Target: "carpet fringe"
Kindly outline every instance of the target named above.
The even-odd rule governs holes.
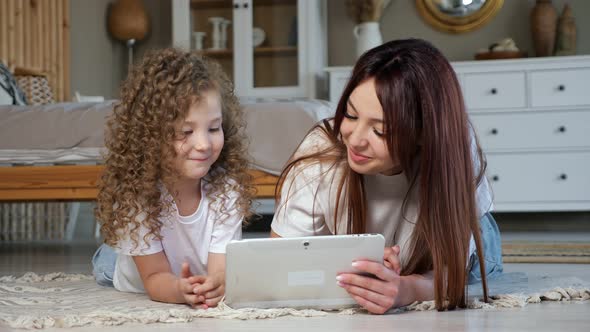
[[[147,309],[141,312],[124,313],[115,311],[97,310],[84,315],[67,315],[59,317],[32,315],[23,315],[15,317],[0,312],[0,321],[13,328],[26,329],[40,329],[52,327],[109,326],[114,326],[131,322],[148,324],[149,323],[168,323],[189,322],[197,318],[211,318],[244,320],[255,319],[270,319],[283,316],[306,317],[316,317],[331,314],[349,315],[367,312],[362,309],[347,309],[329,312],[311,309],[294,309],[290,308],[262,309],[250,308],[234,309],[221,302],[217,307],[205,310],[179,306],[171,308],[163,308]],[[505,294],[492,296],[489,303],[482,302],[481,299],[475,298],[469,300],[467,307],[473,309],[521,308],[531,303],[538,303],[546,301],[557,301],[561,302],[584,301],[590,300],[590,288],[556,287],[543,293],[525,294]],[[30,272],[20,277],[6,276],[0,278],[0,282],[9,283],[28,283],[54,281],[74,281],[93,280],[92,276],[81,274],[53,273],[42,275]],[[415,302],[408,306],[392,311],[395,312],[436,310],[434,301],[424,301],[422,302]]]
[[[545,301],[585,301],[590,300],[590,288],[565,288],[557,287],[541,294],[537,293],[528,295],[522,294],[504,294],[491,296],[491,303],[486,303],[477,298],[472,299],[466,306],[470,309],[489,309],[525,307],[528,303],[539,303]],[[436,309],[434,301],[424,301],[422,302],[415,302],[405,308],[408,311],[427,311]]]
[[[41,275],[37,274],[33,272],[27,272],[22,276],[18,277],[12,276],[0,276],[0,282],[32,283],[40,282],[57,281],[75,281],[90,280],[94,280],[94,277],[92,275],[78,274],[72,274],[61,272],[57,272]]]

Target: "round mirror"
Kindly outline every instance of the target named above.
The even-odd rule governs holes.
[[[436,28],[443,31],[455,33],[460,33],[474,30],[482,26],[494,17],[503,4],[503,0],[416,0],[416,5],[419,13],[427,23]]]

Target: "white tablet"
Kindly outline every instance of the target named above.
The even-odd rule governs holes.
[[[251,307],[260,308],[275,308],[279,307],[333,309],[356,306],[355,302],[344,289],[337,285],[336,276],[343,272],[360,272],[352,267],[352,261],[364,259],[383,263],[383,258],[385,241],[381,234],[360,234],[358,235],[347,235],[282,238],[251,239],[239,241],[233,241],[228,244],[226,252],[226,290],[225,301],[230,307],[237,308]]]

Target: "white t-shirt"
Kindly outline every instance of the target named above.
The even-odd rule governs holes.
[[[113,281],[114,286],[118,291],[144,293],[145,289],[137,268],[133,260],[133,256],[154,254],[164,250],[173,274],[180,276],[182,262],[188,262],[192,274],[207,275],[208,253],[225,253],[227,243],[233,240],[240,240],[242,234],[241,229],[243,216],[238,213],[235,207],[238,196],[237,192],[229,192],[226,206],[230,217],[220,215],[218,201],[210,206],[210,201],[206,196],[209,186],[205,181],[201,181],[201,200],[197,209],[192,215],[183,216],[179,214],[175,204],[172,204],[171,215],[162,217],[163,225],[161,231],[162,240],[150,239],[143,241],[143,236],[149,231],[144,225],[137,229],[139,241],[137,248],[128,236],[118,242],[118,248],[114,248],[118,252]]]
[[[285,237],[340,234],[346,234],[346,206],[339,207],[338,225],[334,226],[334,216],[336,205],[336,196],[340,179],[342,175],[342,167],[330,167],[331,163],[316,163],[296,167],[289,172],[282,189],[281,200],[278,205],[271,226],[274,232],[280,236]],[[381,233],[386,238],[386,246],[400,245],[400,262],[404,267],[409,261],[411,237],[418,214],[419,200],[417,185],[410,193],[405,206],[403,204],[409,189],[409,184],[404,173],[391,176],[379,175],[363,175],[367,204],[367,233]],[[330,143],[320,129],[313,131],[306,137],[297,151],[296,156],[302,155],[323,150]],[[479,215],[482,216],[492,208],[492,201],[488,181],[484,178],[477,188],[477,200]],[[470,256],[475,250],[475,244],[472,236],[470,243]],[[475,166],[479,167],[479,161],[474,159]],[[475,151],[475,140],[471,149]]]

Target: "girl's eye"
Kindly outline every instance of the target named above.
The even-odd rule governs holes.
[[[177,131],[176,134],[175,139],[178,140],[183,140],[185,139],[193,133],[193,130],[180,130],[182,131]]]
[[[384,133],[377,130],[378,129],[373,128],[373,132],[379,137],[383,137],[384,135]]]
[[[345,111],[344,113],[344,117],[345,117],[352,120],[356,120],[358,117],[354,116],[349,113],[347,112],[349,111]]]
[[[209,132],[216,132],[220,131],[221,128],[219,127],[215,127],[217,128],[211,128],[210,127]]]

